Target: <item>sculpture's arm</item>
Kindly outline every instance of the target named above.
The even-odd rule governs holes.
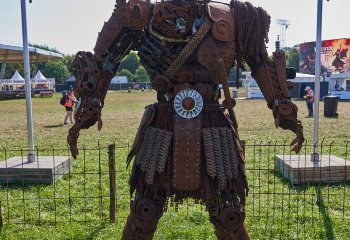
[[[292,131],[296,134],[296,138],[292,141],[293,149],[297,154],[300,150],[303,142],[304,142],[303,127],[300,120],[297,119],[298,107],[291,101],[289,91],[290,86],[287,80],[285,53],[282,51],[277,51],[273,53],[273,59],[271,60],[267,58],[264,61],[256,63],[250,62],[248,63],[252,70],[252,75],[257,82],[267,102],[268,107],[272,109],[275,120],[275,126],[284,129],[288,129]]]
[[[71,152],[74,159],[78,155],[77,142],[80,129],[86,129],[98,122],[98,129],[100,130],[102,126],[101,111],[104,105],[104,100],[111,80],[114,76],[119,66],[121,59],[133,49],[137,49],[142,31],[149,20],[151,13],[151,5],[148,1],[142,0],[131,0],[127,3],[123,0],[118,0],[113,13],[110,18],[104,25],[99,35],[94,49],[94,53],[81,51],[77,53],[71,65],[71,69],[76,79],[76,84],[74,89],[76,98],[80,98],[81,104],[74,117],[76,122],[70,129],[67,137],[67,141],[70,146]]]
[[[303,127],[300,120],[297,119],[297,106],[293,103],[291,101],[289,90],[290,86],[287,77],[285,54],[283,51],[277,51],[273,53],[273,59],[266,58],[261,61],[247,61],[252,70],[252,75],[257,82],[267,102],[269,108],[272,109],[275,120],[275,126],[284,129],[288,129],[292,131],[296,134],[296,138],[292,141],[291,145],[293,145],[293,150],[298,153],[299,152],[304,141],[303,131]]]
[[[304,138],[302,130],[303,128],[301,123],[297,118],[297,106],[291,102],[288,87],[286,68],[285,55],[283,51],[276,51],[273,55],[273,59],[269,60],[265,45],[268,41],[268,34],[271,18],[262,8],[253,7],[251,3],[232,0],[230,4],[235,23],[235,59],[238,67],[242,69],[244,61],[248,64],[252,71],[252,75],[256,80],[268,104],[268,107],[273,110],[273,115],[275,119],[275,125],[284,129],[291,129],[297,136],[292,142],[293,148],[296,152],[300,151]]]

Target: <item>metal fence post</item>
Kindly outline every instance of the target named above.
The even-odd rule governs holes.
[[[110,192],[110,204],[109,211],[110,221],[111,223],[115,223],[115,219],[116,201],[116,181],[115,177],[116,173],[115,166],[115,144],[112,144],[108,146],[109,166],[109,172]]]

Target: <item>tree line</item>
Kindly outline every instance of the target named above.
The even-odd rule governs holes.
[[[56,78],[56,84],[61,84],[68,78],[72,75],[69,70],[69,68],[75,55],[65,55],[61,61],[51,61],[36,63],[37,62],[30,63],[31,77],[34,77],[37,71],[40,70],[45,77],[50,78]],[[117,71],[116,76],[125,76],[128,78],[128,82],[150,82],[150,78],[143,66],[140,63],[139,57],[135,51],[131,51],[127,56],[123,58]],[[297,46],[288,49],[286,53],[286,59],[288,67],[294,67],[298,73],[299,69],[299,55],[298,51]],[[7,63],[4,78],[7,79],[11,78],[16,69],[23,77],[23,63]],[[31,44],[31,46],[55,52],[60,53],[57,49],[49,48],[48,46],[44,45]],[[228,77],[230,81],[236,81],[237,71],[235,67],[231,69],[229,77]],[[248,66],[246,70],[249,70]]]

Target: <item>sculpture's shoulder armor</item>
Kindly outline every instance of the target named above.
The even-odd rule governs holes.
[[[130,0],[125,4],[121,4],[117,3],[115,6],[115,9],[112,16],[114,16],[119,20],[119,24],[120,24],[133,30],[137,30],[139,31],[143,29],[147,24],[152,14],[153,5],[149,1],[143,0]]]
[[[124,39],[128,34],[128,42],[137,40],[139,35],[148,23],[152,15],[152,11],[153,5],[149,1],[143,0],[131,0],[126,3],[121,0],[119,2],[118,0],[112,15],[108,21],[104,23],[104,25],[99,35],[94,49],[95,55],[100,56],[104,55],[107,49],[109,51],[110,46],[114,43]]]
[[[228,4],[215,2],[210,2],[208,5],[208,14],[210,18],[213,22],[212,29],[212,33],[214,37],[218,40],[226,42],[233,41],[234,41],[234,18],[232,10]]]

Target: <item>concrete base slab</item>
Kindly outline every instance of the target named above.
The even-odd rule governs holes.
[[[275,170],[281,173],[283,177],[289,180],[292,184],[315,183],[337,183],[341,182],[350,181],[350,161],[341,158],[333,155],[327,155],[319,156],[320,161],[316,162],[311,161],[311,155],[276,155],[275,160]]]
[[[45,183],[50,183],[54,182],[62,177],[65,173],[69,172],[72,168],[72,159],[66,156],[41,156],[37,158],[35,162],[32,163],[28,162],[27,157],[23,157],[17,156],[8,159],[0,163],[0,183],[36,183],[40,184]]]

